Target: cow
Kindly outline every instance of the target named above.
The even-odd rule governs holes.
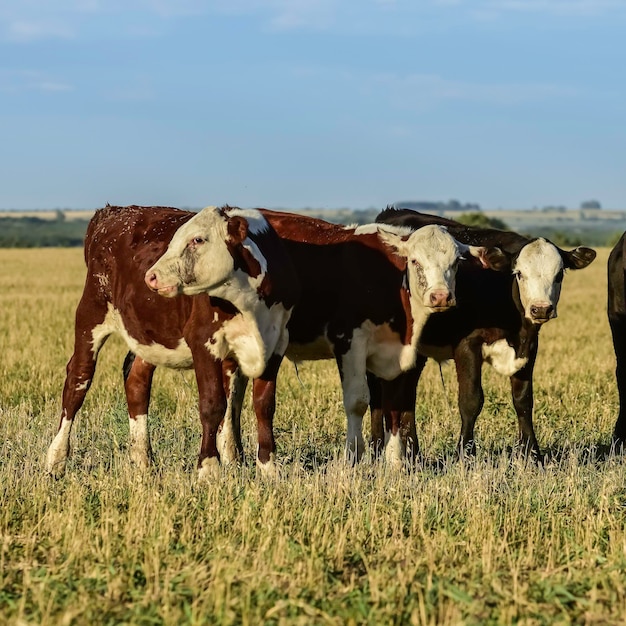
[[[200,478],[210,476],[216,463],[221,438],[235,443],[237,434],[218,433],[220,424],[230,407],[227,403],[239,369],[254,380],[255,402],[265,421],[274,408],[268,401],[287,342],[286,326],[300,291],[298,279],[280,240],[259,211],[210,207],[202,210],[202,236],[190,236],[180,251],[183,262],[179,269],[187,280],[200,276],[205,283],[201,292],[188,288],[177,299],[160,296],[174,295],[167,285],[156,284],[152,266],[164,253],[175,232],[182,232],[197,214],[168,207],[108,206],[96,212],[87,229],[84,252],[87,272],[83,293],[76,311],[74,350],[67,367],[59,429],[47,452],[47,470],[58,477],[64,473],[70,447],[70,432],[76,415],[93,380],[98,354],[106,339],[113,333],[122,336],[134,357],[126,360],[124,369],[129,418],[131,459],[141,466],[149,465],[152,453],[147,421],[151,382],[155,367],[194,368],[198,386],[202,437],[198,465]],[[259,428],[258,464],[271,469],[275,447],[272,432]],[[233,457],[238,451],[232,448],[222,449],[222,455]],[[202,253],[201,267],[194,259]]]
[[[455,303],[454,289],[457,266],[462,257],[483,267],[495,267],[504,261],[504,255],[497,249],[459,244],[443,227],[432,225],[414,232],[409,229],[383,225],[373,225],[351,228],[300,215],[262,209],[261,213],[280,238],[295,269],[302,291],[287,325],[289,341],[285,356],[295,361],[335,358],[339,369],[348,424],[346,449],[350,460],[358,461],[365,448],[362,432],[362,419],[368,405],[367,369],[384,379],[392,379],[414,366],[418,340],[428,317],[453,307]],[[166,295],[191,289],[195,293],[209,286],[199,275],[204,259],[198,254],[189,267],[183,242],[205,237],[200,214],[181,228],[173,237],[168,250],[151,270],[150,285]],[[239,395],[231,402],[240,408],[242,401]]]
[[[596,258],[595,250],[581,246],[567,252],[544,238],[529,238],[516,233],[489,228],[470,227],[442,217],[422,214],[412,210],[388,208],[376,217],[376,222],[420,229],[432,224],[444,225],[456,239],[467,244],[498,247],[508,256],[511,273],[476,272],[466,267],[460,267],[457,282],[457,308],[429,318],[420,339],[415,368],[392,383],[387,383],[370,376],[372,442],[375,450],[380,452],[388,435],[396,435],[393,424],[401,424],[401,436],[415,458],[420,454],[415,424],[416,386],[428,356],[440,361],[454,359],[458,384],[458,402],[462,424],[457,450],[458,456],[475,455],[474,427],[484,401],[481,379],[482,363],[488,363],[498,372],[510,378],[513,405],[517,414],[521,449],[541,463],[543,458],[533,427],[533,372],[538,348],[539,332],[543,324],[555,318],[565,269],[579,270],[586,267]]]
[[[626,304],[625,263],[624,247],[626,243],[626,233],[624,233],[610,252],[607,266],[608,274],[608,294],[607,311],[616,360],[616,368],[615,372],[619,401],[619,410],[613,433],[613,444],[616,449],[623,448],[626,443]]]

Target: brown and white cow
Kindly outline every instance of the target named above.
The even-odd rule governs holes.
[[[483,362],[492,365],[497,372],[510,377],[513,404],[518,417],[521,448],[541,462],[541,452],[533,429],[533,374],[541,326],[556,315],[565,269],[577,270],[588,266],[596,256],[595,250],[581,246],[567,252],[544,238],[529,238],[516,233],[489,228],[468,227],[452,220],[404,209],[397,210],[388,208],[377,217],[378,222],[420,229],[432,224],[444,225],[455,238],[468,244],[499,247],[509,257],[511,273],[477,272],[460,268],[457,309],[429,319],[420,340],[416,369],[390,384],[370,380],[372,395],[372,430],[375,448],[381,449],[385,439],[382,414],[390,412],[384,396],[388,395],[402,415],[393,421],[402,423],[405,436],[409,438],[413,453],[417,456],[418,448],[414,417],[417,381],[428,356],[437,360],[454,359],[459,386],[458,399],[462,425],[458,448],[459,454],[475,452],[474,425],[484,400],[481,382],[481,369]],[[392,426],[386,427],[394,434]]]
[[[415,232],[394,227],[370,225],[366,227],[350,228],[295,214],[262,210],[263,215],[280,238],[295,269],[302,290],[288,323],[289,341],[286,356],[295,361],[336,358],[342,382],[344,405],[348,420],[347,449],[350,457],[357,460],[363,452],[362,421],[369,399],[366,375],[367,369],[384,379],[392,379],[414,365],[418,340],[428,317],[433,313],[446,310],[455,304],[454,290],[457,265],[463,256],[486,268],[503,262],[503,254],[498,250],[460,244],[441,226],[430,226]],[[174,236],[167,252],[152,269],[148,279],[154,289],[161,289],[168,294],[179,291],[195,293],[211,285],[201,277],[203,260],[200,251],[191,267],[188,263],[183,242],[206,237],[201,212]],[[241,397],[234,400],[236,406],[241,406]]]
[[[184,237],[185,225],[197,214],[166,207],[107,207],[96,212],[89,225],[85,240],[86,282],[76,313],[74,353],[67,366],[59,429],[47,453],[47,470],[58,476],[65,470],[73,421],[93,380],[98,352],[111,333],[120,335],[136,357],[125,364],[125,387],[129,410],[131,458],[140,465],[149,464],[151,452],[147,421],[151,381],[155,367],[194,368],[198,384],[202,439],[199,460],[200,475],[209,474],[218,458],[218,428],[229,408],[227,401],[237,368],[254,379],[255,403],[264,420],[271,419],[273,386],[287,342],[286,324],[299,294],[299,281],[280,241],[260,212],[210,207],[201,212],[202,236]],[[152,268],[177,231],[181,262],[176,269],[187,282],[199,277],[203,282],[202,292],[186,287],[185,294],[199,293],[195,297],[163,298],[152,291],[156,288],[164,295],[175,295],[170,283],[160,284]],[[272,461],[275,448],[272,432],[260,426],[258,459],[263,468]],[[234,458],[238,450],[222,446],[222,453]],[[228,441],[236,440],[236,433],[224,437]]]

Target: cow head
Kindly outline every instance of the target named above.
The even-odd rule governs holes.
[[[472,261],[484,268],[501,269],[506,265],[507,259],[499,249],[465,245],[454,239],[442,225],[426,225],[414,231],[407,238],[382,230],[380,235],[383,240],[405,259],[409,286],[412,298],[418,298],[423,306],[434,312],[445,310],[456,305],[455,292],[456,271],[459,261]]]
[[[528,243],[522,247],[513,264],[513,272],[519,297],[519,304],[523,310],[524,316],[534,324],[542,324],[557,316],[557,308],[565,269],[581,269],[587,267],[594,259],[596,255],[595,250],[581,246],[569,251],[563,250],[543,238],[538,238]]]
[[[177,230],[164,254],[145,274],[145,281],[149,288],[166,297],[172,297],[180,293],[192,295],[213,290],[227,283],[238,267],[236,250],[241,248],[248,235],[249,224],[244,211],[229,212],[215,207],[206,207]],[[257,262],[257,272],[261,265]]]

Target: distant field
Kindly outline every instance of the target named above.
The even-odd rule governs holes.
[[[605,455],[617,409],[613,357],[605,311],[607,248],[588,269],[566,275],[558,318],[543,329],[536,375],[535,425],[540,443],[552,456],[544,469],[528,466],[514,453],[516,422],[509,398],[507,381],[485,368],[485,408],[477,424],[478,456],[469,466],[452,459],[460,425],[455,402],[456,385],[453,367],[443,366],[444,385],[434,363],[428,364],[418,396],[418,430],[427,464],[413,472],[394,471],[369,459],[352,469],[342,459],[345,424],[337,375],[333,363],[302,364],[297,371],[287,362],[280,375],[276,431],[282,478],[270,483],[258,477],[253,463],[224,471],[218,484],[198,484],[194,475],[200,435],[193,374],[161,370],[155,377],[151,419],[156,463],[146,475],[135,470],[127,460],[128,430],[121,375],[124,346],[114,339],[103,350],[98,372],[72,435],[73,452],[65,478],[56,482],[43,473],[43,457],[56,429],[66,362],[72,350],[74,311],[85,279],[81,248],[0,251],[0,340],[0,419],[4,435],[0,443],[0,623],[12,625],[215,624],[622,624],[626,613],[626,459]],[[244,410],[244,443],[248,459],[254,459],[256,432],[249,405]]]

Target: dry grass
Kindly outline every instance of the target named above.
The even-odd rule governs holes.
[[[81,291],[84,269],[81,250],[0,250],[1,357],[0,415],[4,436],[0,446],[0,622],[10,624],[523,624],[619,624],[626,614],[626,489],[624,459],[605,455],[617,407],[613,376],[614,362],[605,312],[607,250],[589,269],[567,275],[558,320],[544,328],[536,379],[536,428],[541,445],[552,453],[545,470],[528,465],[511,453],[517,433],[506,380],[485,370],[486,404],[477,426],[479,455],[469,467],[450,460],[458,433],[453,369],[444,366],[445,388],[434,364],[429,364],[420,388],[418,429],[428,464],[410,475],[367,462],[351,469],[341,461],[345,426],[336,371],[331,363],[305,364],[299,368],[300,383],[291,365],[282,369],[276,429],[283,476],[273,483],[258,479],[253,464],[225,471],[218,485],[197,484],[194,474],[199,439],[194,376],[163,370],[156,375],[151,420],[156,458],[155,470],[142,476],[127,461],[128,428],[120,376],[124,348],[118,340],[105,347],[95,382],[74,428],[72,456],[65,479],[55,482],[43,473],[43,457],[56,429],[65,364],[71,352],[74,309]],[[253,457],[256,435],[248,406],[244,418],[246,452]]]

